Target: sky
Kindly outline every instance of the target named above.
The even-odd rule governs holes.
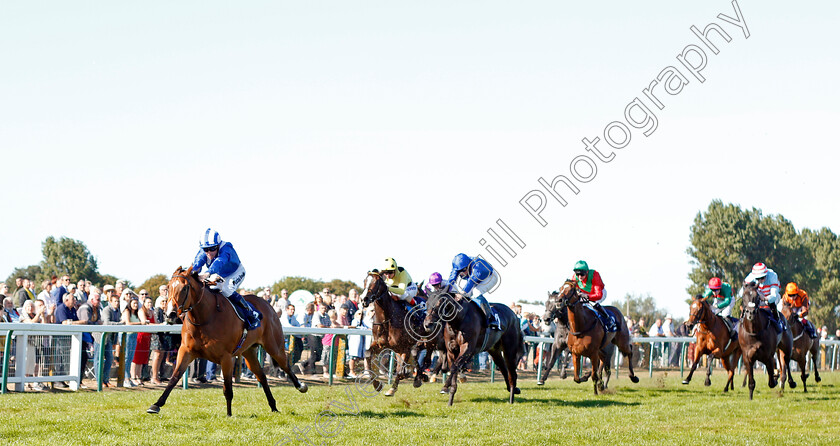
[[[840,65],[834,42],[840,9],[835,2],[737,1],[746,30],[717,16],[739,17],[732,2],[718,0],[687,2],[501,2],[247,2],[41,2],[7,1],[0,5],[0,163],[4,216],[0,229],[0,275],[40,261],[44,238],[64,236],[83,241],[97,259],[100,271],[139,283],[154,274],[166,274],[192,261],[200,234],[210,225],[235,246],[248,272],[243,286],[257,288],[289,275],[362,282],[366,272],[393,256],[418,282],[436,270],[447,274],[456,253],[481,254],[499,270],[502,280],[490,301],[541,300],[569,276],[574,262],[584,258],[605,279],[608,303],[628,294],[649,294],[677,317],[686,315],[689,233],[694,217],[715,199],[786,216],[797,227],[840,229],[840,214],[834,202]],[[524,249],[506,238],[516,256],[506,253],[487,233],[500,218],[524,244]],[[670,65],[688,81],[676,95],[650,84]],[[568,176],[580,193],[557,187],[568,204],[561,206],[538,182]],[[519,202],[535,189],[545,195],[544,227]],[[656,118],[656,129],[631,127],[628,118],[642,122],[643,109],[624,110],[637,97]],[[693,24],[702,32],[710,23],[717,23],[731,41],[709,32],[716,54],[690,31]],[[623,124],[631,139],[621,150],[606,144],[604,129],[615,121],[610,138],[620,146]],[[697,78],[676,57],[686,50],[686,64],[700,65],[695,45],[707,59]],[[581,141],[596,138],[609,162],[600,161]],[[505,267],[480,244],[481,240],[504,256]],[[642,91],[648,87],[662,103],[659,110]]]

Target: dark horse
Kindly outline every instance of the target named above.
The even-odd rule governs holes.
[[[504,377],[509,396],[509,402],[513,404],[515,395],[520,393],[517,385],[517,365],[524,353],[524,340],[516,314],[506,305],[495,303],[490,305],[498,313],[501,330],[489,330],[487,324],[487,319],[478,304],[459,294],[454,295],[444,290],[430,293],[427,304],[427,314],[424,325],[427,331],[442,329],[443,321],[453,329],[444,331],[448,362],[451,371],[440,393],[449,393],[449,406],[453,405],[458,381],[458,375],[470,362],[475,354],[487,351]]]
[[[796,314],[792,310],[789,304],[784,303],[781,313],[785,316],[791,331],[793,344],[791,355],[791,359],[797,363],[801,373],[801,378],[803,386],[803,391],[807,393],[807,386],[806,381],[809,376],[806,372],[807,364],[807,353],[811,353],[812,368],[815,375],[815,381],[819,383],[821,380],[818,369],[817,360],[820,351],[819,344],[820,338],[811,338],[807,333],[804,324]]]
[[[374,319],[372,329],[371,358],[377,358],[386,349],[390,349],[399,356],[399,368],[395,374],[392,386],[384,396],[393,396],[398,388],[399,382],[410,375],[409,365],[416,360],[417,343],[423,339],[422,321],[418,318],[411,317],[402,301],[394,301],[390,296],[387,285],[379,272],[371,270],[364,281],[364,290],[360,297],[365,308],[374,303]],[[415,377],[414,387],[420,387],[425,375],[418,372]],[[379,390],[382,385],[376,380],[373,385]]]
[[[235,314],[231,303],[217,291],[211,290],[206,282],[202,282],[191,268],[184,270],[180,267],[174,273],[168,285],[170,306],[184,322],[181,333],[182,340],[178,353],[174,372],[158,401],[147,409],[147,413],[159,413],[170,393],[193,360],[197,358],[204,358],[220,365],[224,379],[224,394],[227,405],[227,415],[231,417],[231,405],[233,396],[232,383],[235,356],[240,355],[244,357],[248,366],[257,377],[263,389],[272,412],[277,412],[276,404],[257,356],[256,346],[260,344],[281,368],[298,391],[305,394],[307,386],[299,381],[287,363],[283,332],[279,319],[268,302],[253,295],[242,296],[265,316],[260,327],[249,332],[238,348],[245,325]]]
[[[549,321],[554,321],[556,326],[555,330],[554,339],[549,357],[544,366],[544,370],[540,378],[536,385],[544,385],[558,357],[560,358],[560,375],[561,379],[566,379],[567,375],[567,365],[566,356],[570,354],[568,348],[569,320],[566,305],[559,300],[559,291],[550,292],[546,305],[546,310],[542,320]],[[611,361],[614,353],[615,347],[612,343],[607,346],[608,351],[607,362]],[[605,388],[609,381],[609,373],[605,383]],[[587,376],[586,380],[591,375],[591,371]]]
[[[788,328],[780,334],[771,322],[770,310],[760,309],[761,302],[755,283],[744,284],[744,291],[742,303],[743,307],[738,335],[749,386],[750,400],[752,400],[755,387],[754,366],[756,361],[761,361],[767,369],[769,387],[774,388],[777,383],[774,371],[776,350],[780,350],[781,378],[783,392],[786,376],[789,381],[790,387],[795,388],[796,384],[790,375],[789,363],[791,354],[792,337]]]
[[[699,324],[696,336],[696,345],[691,369],[683,384],[689,384],[693,375],[703,355],[711,355],[715,358],[720,358],[728,374],[728,378],[724,387],[724,393],[730,389],[734,390],[734,375],[736,366],[741,354],[740,344],[737,340],[733,340],[726,325],[719,315],[714,314],[710,305],[703,297],[699,296],[693,300],[690,306],[690,313],[688,323],[691,328]],[[707,370],[705,384],[707,386],[711,385],[711,367]],[[708,358],[711,365],[712,358]]]
[[[624,356],[628,358],[628,365],[630,380],[634,383],[640,381],[633,372],[631,337],[622,313],[616,307],[608,306],[603,308],[614,316],[619,330],[615,333],[607,332],[592,309],[585,307],[584,302],[589,299],[582,294],[574,280],[567,280],[560,289],[560,301],[566,304],[570,328],[568,339],[569,348],[573,356],[574,374],[574,380],[578,383],[586,381],[588,377],[580,378],[582,356],[589,358],[592,365],[592,372],[595,394],[607,387],[600,374],[602,362],[608,378],[610,374],[610,359],[611,355],[608,347],[610,343],[615,344]]]

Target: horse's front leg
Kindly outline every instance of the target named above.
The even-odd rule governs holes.
[[[453,370],[451,378],[457,378],[457,376],[466,365],[469,360],[471,360],[475,349],[473,344],[469,342],[461,345],[460,351],[458,356],[455,360],[452,368]],[[454,403],[454,398],[457,391],[458,381],[457,379],[451,379],[449,390],[449,394],[450,396],[448,404],[451,407]]]
[[[221,360],[220,365],[222,370],[224,381],[224,395],[226,400],[227,410],[227,416],[229,417],[233,415],[231,410],[233,395],[232,384],[234,365],[234,357],[227,353]]]
[[[702,356],[701,350],[699,346],[697,346],[694,352],[694,356],[692,359],[692,365],[688,375],[682,382],[682,384],[687,385],[689,384],[692,378],[694,373],[698,366],[699,360]]]
[[[398,354],[393,375],[393,382],[391,388],[388,389],[384,395],[387,396],[393,396],[397,390],[400,381],[403,377],[407,376],[408,365],[405,360],[406,354]],[[391,371],[389,366],[389,372]]]
[[[555,342],[552,346],[550,354],[547,363],[544,364],[544,369],[540,378],[537,382],[537,385],[544,385],[554,364],[557,359],[558,355],[559,357],[560,350]]]
[[[178,352],[175,369],[172,376],[169,381],[166,388],[155,404],[154,404],[147,409],[147,413],[155,414],[159,413],[161,407],[163,407],[169,395],[189,366],[190,364],[195,358],[193,354],[187,350],[186,346],[183,343]]]
[[[576,383],[580,383],[586,381],[585,379],[581,379],[580,375],[581,371],[581,356],[575,353],[572,353],[572,359],[574,371],[574,375],[573,379]]]

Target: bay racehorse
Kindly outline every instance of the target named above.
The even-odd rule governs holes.
[[[737,339],[732,338],[728,329],[721,317],[713,313],[712,308],[708,301],[700,295],[694,298],[690,306],[690,313],[688,321],[690,328],[697,326],[696,341],[691,369],[683,384],[689,384],[701,358],[705,355],[710,355],[721,360],[728,376],[724,389],[726,393],[730,388],[734,390],[734,375],[737,363],[741,355],[740,345]],[[705,385],[711,385],[711,366],[707,370]],[[708,358],[711,365],[712,358]]]
[[[423,324],[427,331],[435,331],[443,328],[444,322],[453,329],[444,331],[450,373],[440,393],[449,393],[449,406],[453,405],[457,390],[458,376],[471,361],[474,355],[484,351],[488,352],[505,379],[506,387],[509,393],[509,403],[513,404],[515,395],[521,393],[517,385],[517,364],[524,354],[525,344],[518,317],[507,305],[496,303],[489,304],[499,315],[500,330],[488,329],[487,318],[477,303],[459,294],[451,294],[446,289],[430,293],[427,303],[427,315]]]
[[[559,292],[555,291],[550,293],[546,302],[546,310],[543,317],[543,321],[554,321],[555,325],[554,339],[549,357],[544,366],[544,370],[540,378],[536,385],[544,385],[555,362],[560,358],[560,379],[566,379],[567,375],[567,362],[566,357],[570,354],[568,348],[569,320],[566,306],[559,299]],[[608,351],[607,362],[611,361],[614,354],[615,347],[612,343],[607,346]],[[609,383],[609,374],[605,382],[605,388]],[[591,375],[591,372],[587,372],[586,379]]]
[[[815,381],[819,383],[821,380],[818,369],[817,360],[820,351],[819,338],[811,338],[808,334],[803,323],[798,316],[792,310],[790,304],[784,303],[781,313],[783,314],[787,321],[791,331],[793,344],[792,345],[791,359],[797,363],[801,373],[801,378],[803,386],[803,391],[807,393],[807,386],[806,381],[809,375],[806,371],[807,367],[807,354],[811,353],[811,363],[815,376]]]
[[[174,372],[160,398],[148,409],[147,413],[159,413],[171,392],[194,359],[201,358],[220,364],[224,379],[224,394],[227,405],[227,415],[231,417],[231,405],[233,396],[232,383],[235,356],[244,356],[248,366],[257,377],[263,389],[272,412],[277,412],[276,404],[258,358],[256,346],[261,345],[285,373],[296,389],[302,393],[307,392],[307,385],[299,381],[287,363],[283,331],[278,317],[268,302],[253,295],[244,295],[245,299],[256,307],[264,316],[259,328],[247,332],[247,336],[243,340],[244,324],[236,315],[233,306],[220,292],[210,289],[211,283],[201,281],[191,267],[185,270],[180,267],[173,273],[168,285],[169,292],[168,311],[171,319],[177,314],[183,321],[181,335],[182,341],[179,348]]]
[[[578,288],[576,281],[568,279],[559,290],[559,300],[566,305],[570,329],[568,340],[568,345],[573,357],[574,373],[574,380],[578,383],[586,381],[589,377],[580,378],[581,364],[581,357],[588,357],[592,365],[592,372],[595,394],[606,388],[600,369],[602,362],[608,377],[610,374],[610,357],[609,344],[613,343],[628,360],[629,377],[634,384],[640,380],[635,375],[633,370],[631,337],[622,313],[617,308],[605,305],[604,309],[614,317],[619,330],[615,333],[608,333],[593,310],[584,304],[589,300]]]
[[[386,349],[392,350],[398,357],[399,368],[396,373],[391,388],[386,391],[385,396],[393,396],[397,390],[400,381],[410,376],[410,364],[416,363],[417,343],[423,339],[424,332],[421,318],[412,316],[406,309],[402,301],[396,301],[392,299],[386,283],[382,276],[377,270],[369,272],[364,281],[364,289],[360,297],[364,307],[374,304],[374,313],[372,331],[371,358],[377,358]],[[415,388],[420,386],[426,375],[418,372],[415,376]],[[381,383],[374,379],[373,384],[377,390],[381,389]]]
[[[789,363],[791,354],[792,337],[788,328],[780,333],[771,320],[770,311],[761,307],[761,302],[755,283],[749,283],[744,285],[741,320],[738,334],[739,342],[742,351],[743,363],[746,369],[749,386],[750,399],[752,400],[755,387],[754,371],[755,361],[761,361],[767,369],[769,387],[774,388],[778,382],[774,373],[776,350],[781,351],[780,359],[782,390],[784,390],[784,383],[787,376],[791,388],[795,388],[796,384],[790,375]]]

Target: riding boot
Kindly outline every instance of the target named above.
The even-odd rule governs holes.
[[[802,321],[804,325],[806,333],[813,339],[819,338],[816,332],[815,327],[810,321],[803,319]]]
[[[728,316],[724,317],[725,321],[728,321],[730,325],[730,338],[734,339],[737,338],[737,329],[739,320],[738,319],[731,316]]]
[[[772,304],[771,306],[770,304],[770,309],[775,319],[777,324],[780,331],[780,332],[784,332],[786,327],[785,320],[779,313],[776,305]]]
[[[233,292],[233,293],[230,297],[231,302],[240,307],[242,310],[243,315],[245,315],[247,324],[249,329],[254,329],[260,325],[261,314],[255,311],[252,311],[241,295],[237,292]]]
[[[734,329],[734,325],[732,321],[726,316],[721,316],[721,318],[726,326],[730,333],[730,336]]]
[[[601,317],[602,320],[603,321],[608,332],[616,332],[617,328],[615,322],[610,314],[598,303],[594,303],[593,305]]]
[[[498,315],[493,312],[488,302],[484,298],[476,299],[480,304],[480,306],[487,317],[488,327],[493,330],[501,331]]]

